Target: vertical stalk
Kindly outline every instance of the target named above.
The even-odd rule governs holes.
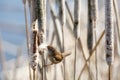
[[[110,66],[112,65],[108,66],[108,80],[113,80],[111,79],[112,77],[111,78],[112,74],[112,66]]]
[[[42,71],[41,76],[42,74],[42,80],[45,80],[46,78],[46,74],[45,74],[46,72],[44,67],[45,63],[45,61],[44,50],[42,50],[38,51],[38,46],[45,42],[46,42],[46,0],[34,0],[30,1],[31,3],[31,16],[32,30],[32,59],[31,63],[32,61],[33,75],[33,79],[35,80],[35,75],[36,77],[35,73],[37,68],[38,62],[39,53],[42,57]]]
[[[64,29],[66,21],[66,18],[65,11],[66,13],[65,8],[65,0],[59,0],[60,5],[59,8],[59,18],[62,25],[62,51],[61,52],[63,53],[65,49],[64,44]],[[65,58],[63,62],[64,64],[64,80],[66,80],[66,75],[65,62]]]
[[[100,36],[98,40],[95,45],[90,54],[91,54],[86,61],[82,69],[82,70],[79,75],[78,80],[79,80],[84,70],[87,65],[87,60],[88,62],[91,58],[91,57],[99,44],[105,33],[105,29]]]
[[[73,32],[76,40],[78,37],[78,30],[77,32],[80,20],[80,0],[74,0],[74,27]]]
[[[78,34],[78,30],[77,32],[80,21],[80,0],[74,0],[74,27],[73,31],[75,38],[75,49],[74,62],[74,80],[77,78],[75,78],[76,74],[76,60],[77,50],[77,46]]]
[[[42,45],[41,44],[46,42],[46,0],[36,0],[37,11],[37,15],[36,13],[38,20],[38,27],[39,31],[38,36],[39,41],[38,45]],[[46,68],[44,67],[45,63],[45,56],[44,52],[45,54],[44,50],[40,50],[39,52],[42,57],[42,80],[46,80]]]
[[[94,38],[94,43],[96,44],[97,37],[96,32],[96,26],[97,20],[96,22],[97,18],[97,0],[91,0],[90,4],[91,6],[91,16],[92,22],[92,26],[94,29],[94,36],[93,34]],[[96,75],[96,80],[98,80],[98,73],[97,60],[97,48],[95,51],[95,61]]]
[[[87,34],[87,46],[89,51],[90,56],[91,55],[90,52],[91,53],[93,46],[93,31],[94,23],[96,19],[94,8],[95,8],[94,5],[94,0],[88,0],[88,27],[87,31],[88,29]],[[90,66],[90,60],[89,63],[89,75],[91,75]],[[92,80],[92,76],[90,76],[90,79]]]
[[[113,10],[113,0],[106,0],[105,3],[105,30],[106,40],[105,44],[106,50],[106,61],[108,65],[108,72],[109,76],[108,74],[108,80],[111,80],[111,67],[113,63],[114,53],[113,38],[114,40],[113,33],[113,14],[112,16],[113,12],[112,14]]]
[[[49,0],[50,10],[51,16],[53,21],[55,32],[55,33],[57,36],[58,43],[57,43],[59,46],[61,52],[62,50],[62,44],[61,46],[62,43],[60,39],[60,34],[58,30],[59,30],[57,24],[56,20],[57,20],[55,13],[53,10],[52,4],[50,0]]]
[[[70,16],[71,21],[74,22],[73,18],[68,5],[67,1],[65,1],[66,8]]]
[[[29,51],[30,47],[29,45],[30,45],[29,35],[28,26],[28,22],[27,18],[28,20],[27,15],[26,4],[26,0],[23,0],[24,8],[25,21],[26,29],[26,36],[27,44],[28,56],[28,63],[29,75],[29,79],[32,80],[31,77],[31,73],[29,61],[30,59],[29,60],[30,54],[30,49]]]
[[[38,36],[37,38],[38,33],[38,29],[37,25],[38,21],[36,20],[37,21],[33,22],[32,27],[32,48],[31,46],[32,50],[32,58],[31,63],[33,71],[33,80],[36,80],[36,73],[38,62],[38,56],[39,58],[38,49]]]
[[[119,20],[120,22],[119,15],[119,14],[117,2],[116,0],[113,0],[113,5],[115,14],[116,20],[117,29],[119,44],[120,42],[120,25]]]
[[[92,13],[92,4],[91,6],[92,1],[90,0],[88,0],[88,27],[87,31],[88,29],[87,34],[87,45],[89,52],[92,50],[93,44],[93,21],[92,16],[93,18]]]

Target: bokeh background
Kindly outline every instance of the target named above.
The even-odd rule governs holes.
[[[22,66],[26,64],[26,60],[25,62],[27,56],[26,51],[27,51],[26,44],[26,37],[25,22],[24,11],[24,7],[22,1],[23,0],[0,0],[0,7],[1,5],[0,10],[0,38],[1,44],[0,44],[2,47],[2,51],[5,55],[4,54],[5,58],[7,67],[5,68],[8,70],[8,74],[10,78],[13,77],[11,76],[14,71],[13,72],[13,68]],[[21,59],[20,63],[23,59],[24,61],[24,62],[17,66],[15,66],[16,59],[18,51],[18,50],[21,51],[21,55],[20,53]],[[0,80],[2,80],[3,76],[2,72],[3,70],[3,68],[1,64],[1,60],[0,63]],[[22,72],[23,75],[26,72]]]

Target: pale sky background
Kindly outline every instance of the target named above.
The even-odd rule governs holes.
[[[25,37],[25,23],[24,18],[23,5],[21,0],[0,0],[0,6],[1,4],[0,11],[0,34],[3,40],[3,41],[13,44],[15,46],[22,45],[24,43]]]
[[[24,14],[23,10],[24,11],[23,7],[22,0],[0,0],[0,37],[2,40],[2,45],[6,58],[7,61],[9,61],[15,58],[16,56],[18,46],[19,47],[20,47],[22,51],[26,50],[26,42],[25,25]],[[1,64],[0,66],[0,72],[1,70]]]

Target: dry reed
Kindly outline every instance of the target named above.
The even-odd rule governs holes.
[[[89,61],[94,52],[99,44],[105,33],[105,29],[101,34],[99,38],[98,39],[98,40],[95,45],[91,52],[89,53],[91,54],[88,58],[83,67],[82,70],[79,75],[78,80],[80,80],[80,78],[84,70],[87,65],[87,61]]]
[[[65,46],[64,39],[65,36],[64,35],[64,29],[66,21],[66,15],[65,11],[66,13],[65,6],[65,0],[59,0],[59,5],[60,3],[59,8],[59,17],[62,27],[61,26],[62,32],[62,52],[61,50],[62,54],[65,50]],[[64,66],[64,80],[66,80],[66,70],[65,67],[66,69],[65,64],[65,58],[63,62]]]
[[[119,20],[120,22],[119,15],[119,14],[117,2],[116,0],[113,0],[113,6],[115,14],[117,27],[118,39],[120,43],[120,25]]]
[[[78,30],[77,32],[80,20],[80,0],[74,0],[74,27],[73,31],[75,38],[75,49],[74,62],[74,80],[77,78],[75,78],[76,74],[76,60],[77,50],[77,46],[78,34]]]
[[[26,37],[27,45],[28,57],[28,63],[29,75],[29,79],[32,80],[31,75],[31,71],[29,61],[30,61],[29,57],[30,59],[30,49],[29,51],[30,47],[30,40],[28,39],[30,39],[29,35],[28,26],[28,22],[27,13],[26,4],[26,0],[23,0],[24,10],[25,19],[26,29]]]

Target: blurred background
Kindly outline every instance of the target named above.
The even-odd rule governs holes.
[[[27,56],[26,51],[27,51],[26,44],[26,35],[25,24],[24,9],[23,5],[22,0],[0,0],[0,7],[1,5],[0,10],[0,45],[2,48],[2,53],[5,54],[4,56],[6,63],[7,67],[6,68],[8,71],[9,77],[12,77],[11,74],[12,76],[11,71],[13,71],[12,74],[14,71],[12,70],[16,67],[20,68],[18,67],[25,65],[26,63],[25,59],[26,59]],[[21,62],[24,58],[24,62],[18,66],[15,66],[16,59],[18,51],[18,50],[22,52],[21,53],[20,56],[23,57],[19,59],[21,59]],[[0,63],[0,80],[2,80],[3,74],[1,73],[4,69],[5,67],[1,65],[1,60]]]

